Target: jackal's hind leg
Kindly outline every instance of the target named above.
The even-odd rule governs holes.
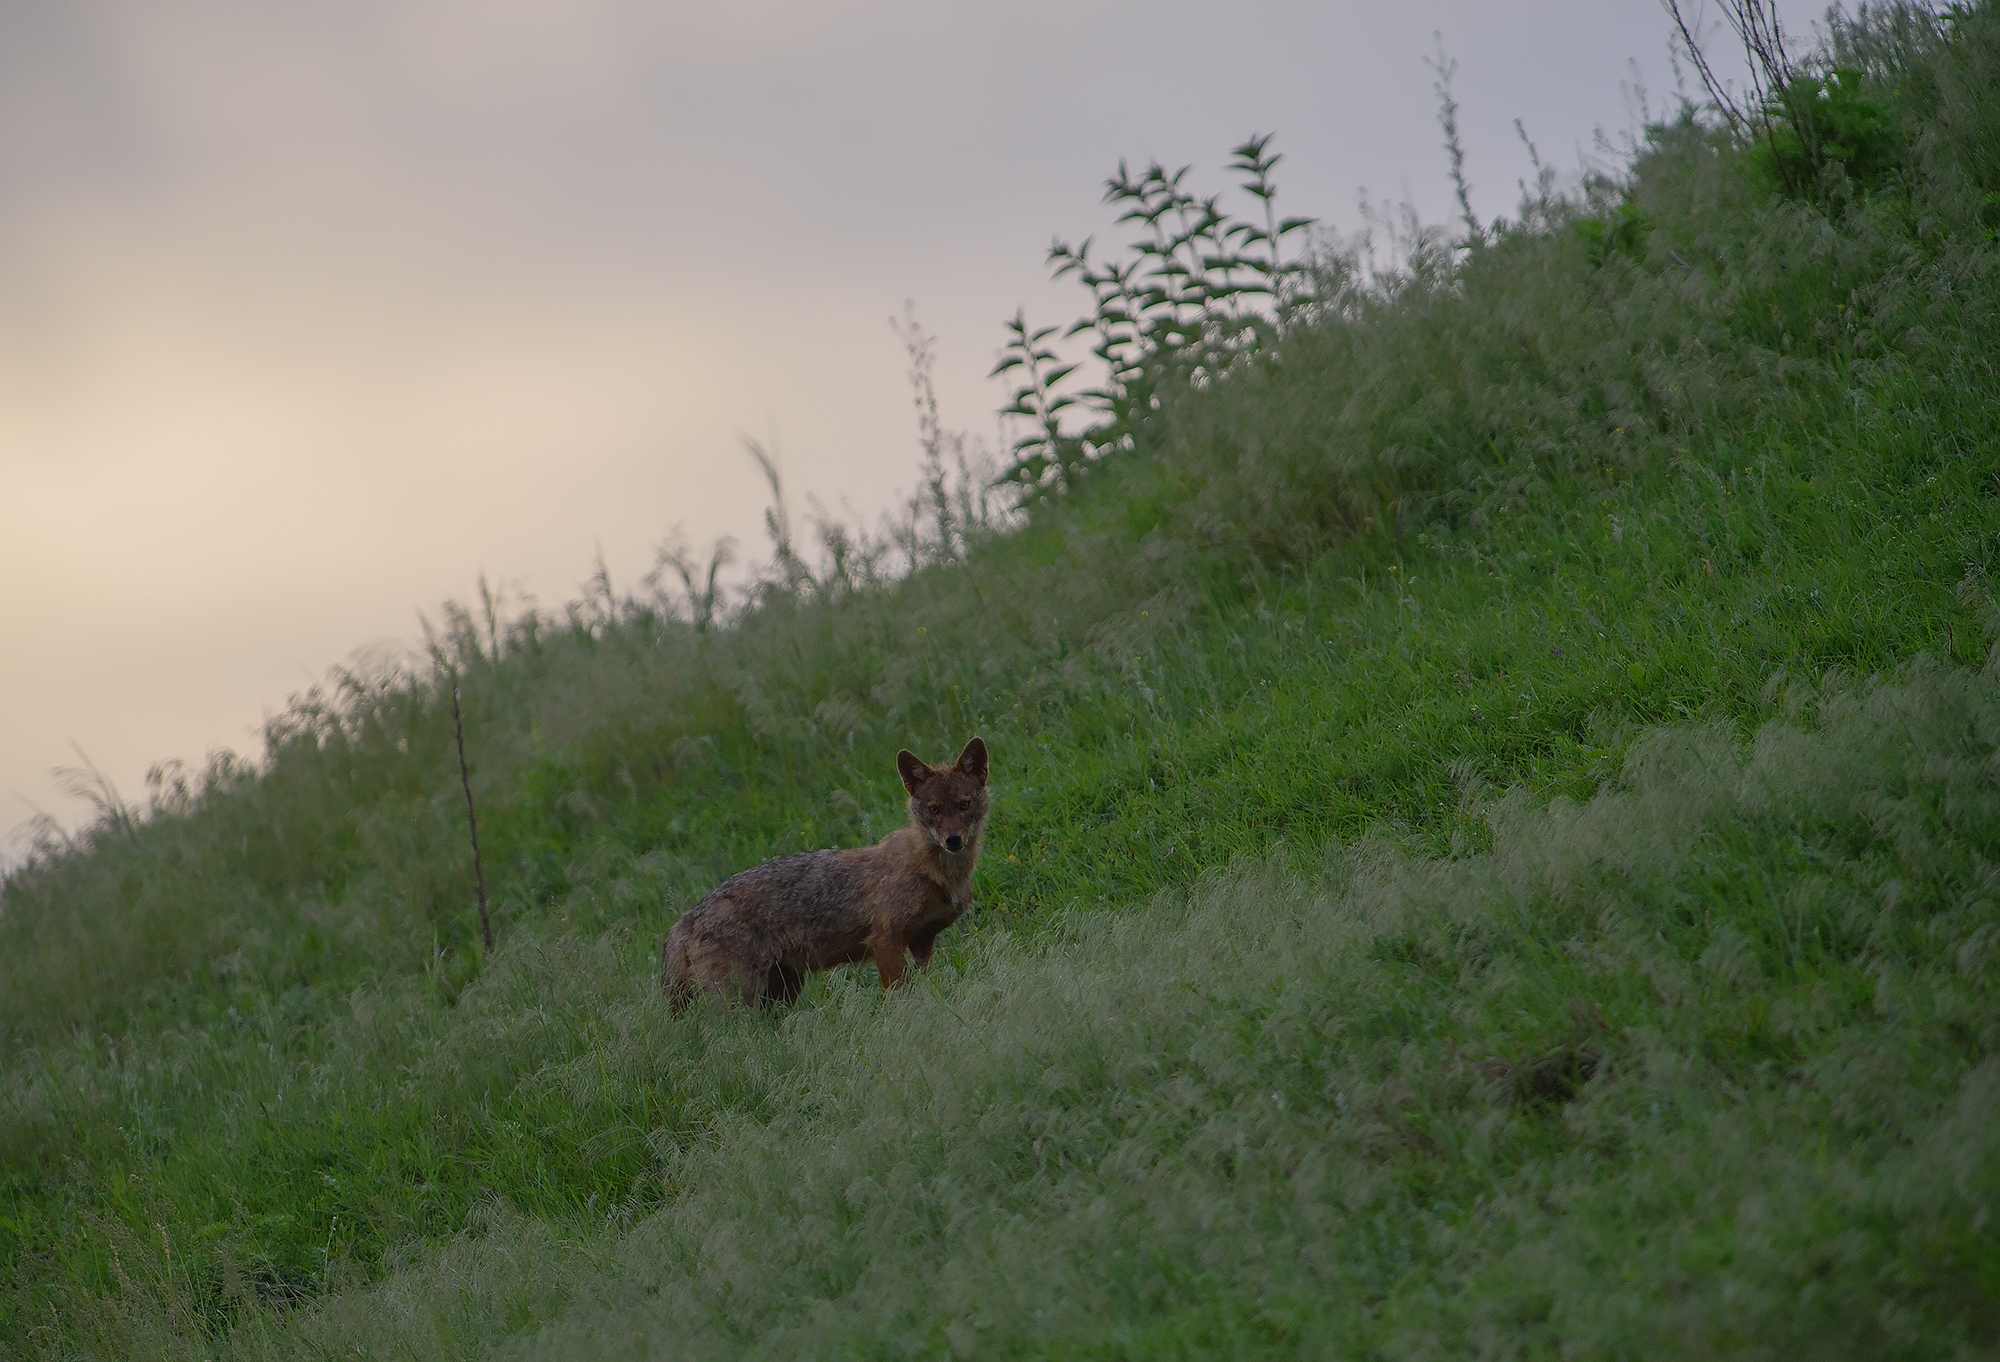
[[[660,989],[668,1004],[671,1012],[679,1016],[693,1002],[697,991],[693,982],[688,976],[685,958],[674,950],[675,943],[671,936],[663,943],[660,979]]]
[[[767,995],[779,1002],[788,1005],[796,1001],[803,989],[808,974],[804,969],[780,962],[771,967],[765,985]]]
[[[729,981],[739,990],[743,1005],[754,1009],[759,1006],[767,994],[772,971],[745,967],[737,967],[730,970]]]

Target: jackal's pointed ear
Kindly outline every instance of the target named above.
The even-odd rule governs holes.
[[[987,782],[988,770],[988,753],[982,738],[975,736],[967,745],[961,754],[956,764],[958,770],[973,778],[983,785]]]
[[[899,773],[906,788],[912,795],[916,794],[919,786],[934,774],[930,767],[905,748],[897,754],[897,765]]]

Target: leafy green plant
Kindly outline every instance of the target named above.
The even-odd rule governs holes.
[[[1311,226],[1315,218],[1278,216],[1272,171],[1282,158],[1269,151],[1269,135],[1253,136],[1232,150],[1228,168],[1260,210],[1255,218],[1231,217],[1218,196],[1199,197],[1184,186],[1191,166],[1170,172],[1156,161],[1135,177],[1123,162],[1106,183],[1105,202],[1123,207],[1117,222],[1144,228],[1121,259],[1093,260],[1091,238],[1076,247],[1058,238],[1048,254],[1056,277],[1074,276],[1092,295],[1093,311],[1063,330],[1061,340],[1085,335],[1102,372],[1098,386],[1069,392],[1060,386],[1083,366],[1065,359],[1053,345],[1059,327],[1031,328],[1022,312],[1009,322],[1009,341],[991,376],[1020,371],[1021,378],[1003,414],[1025,419],[1034,427],[1013,446],[1014,461],[1001,476],[1030,500],[1073,486],[1098,459],[1132,450],[1135,434],[1157,409],[1167,385],[1205,386],[1266,345],[1306,300],[1307,260],[1283,255],[1284,239]],[[1088,414],[1081,428],[1066,427],[1064,413],[1075,407]]]
[[[1766,105],[1769,122],[1764,137],[1747,154],[1752,169],[1773,186],[1802,197],[1813,193],[1825,171],[1836,164],[1862,189],[1879,189],[1901,163],[1905,145],[1888,107],[1864,94],[1862,72],[1839,68],[1822,77],[1798,74]]]
[[[1586,256],[1594,268],[1600,268],[1615,254],[1637,259],[1641,253],[1646,235],[1653,226],[1651,217],[1634,205],[1627,203],[1618,206],[1603,217],[1583,218],[1571,224],[1573,232],[1585,243]]]

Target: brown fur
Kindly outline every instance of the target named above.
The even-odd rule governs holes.
[[[904,980],[906,951],[919,969],[929,965],[937,936],[971,906],[970,886],[988,803],[988,759],[984,741],[975,736],[952,767],[932,768],[906,750],[898,753],[898,769],[909,795],[910,823],[874,846],[800,853],[763,862],[724,881],[675,923],[662,946],[661,988],[679,1011],[703,988],[720,991],[754,1005],[767,997],[792,1002],[810,972],[873,958],[885,989]],[[946,849],[951,838],[960,839],[957,851]]]

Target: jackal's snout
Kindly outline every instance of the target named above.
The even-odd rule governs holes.
[[[952,832],[945,835],[942,840],[945,849],[952,852],[960,851],[964,844],[964,837],[959,832]]]

